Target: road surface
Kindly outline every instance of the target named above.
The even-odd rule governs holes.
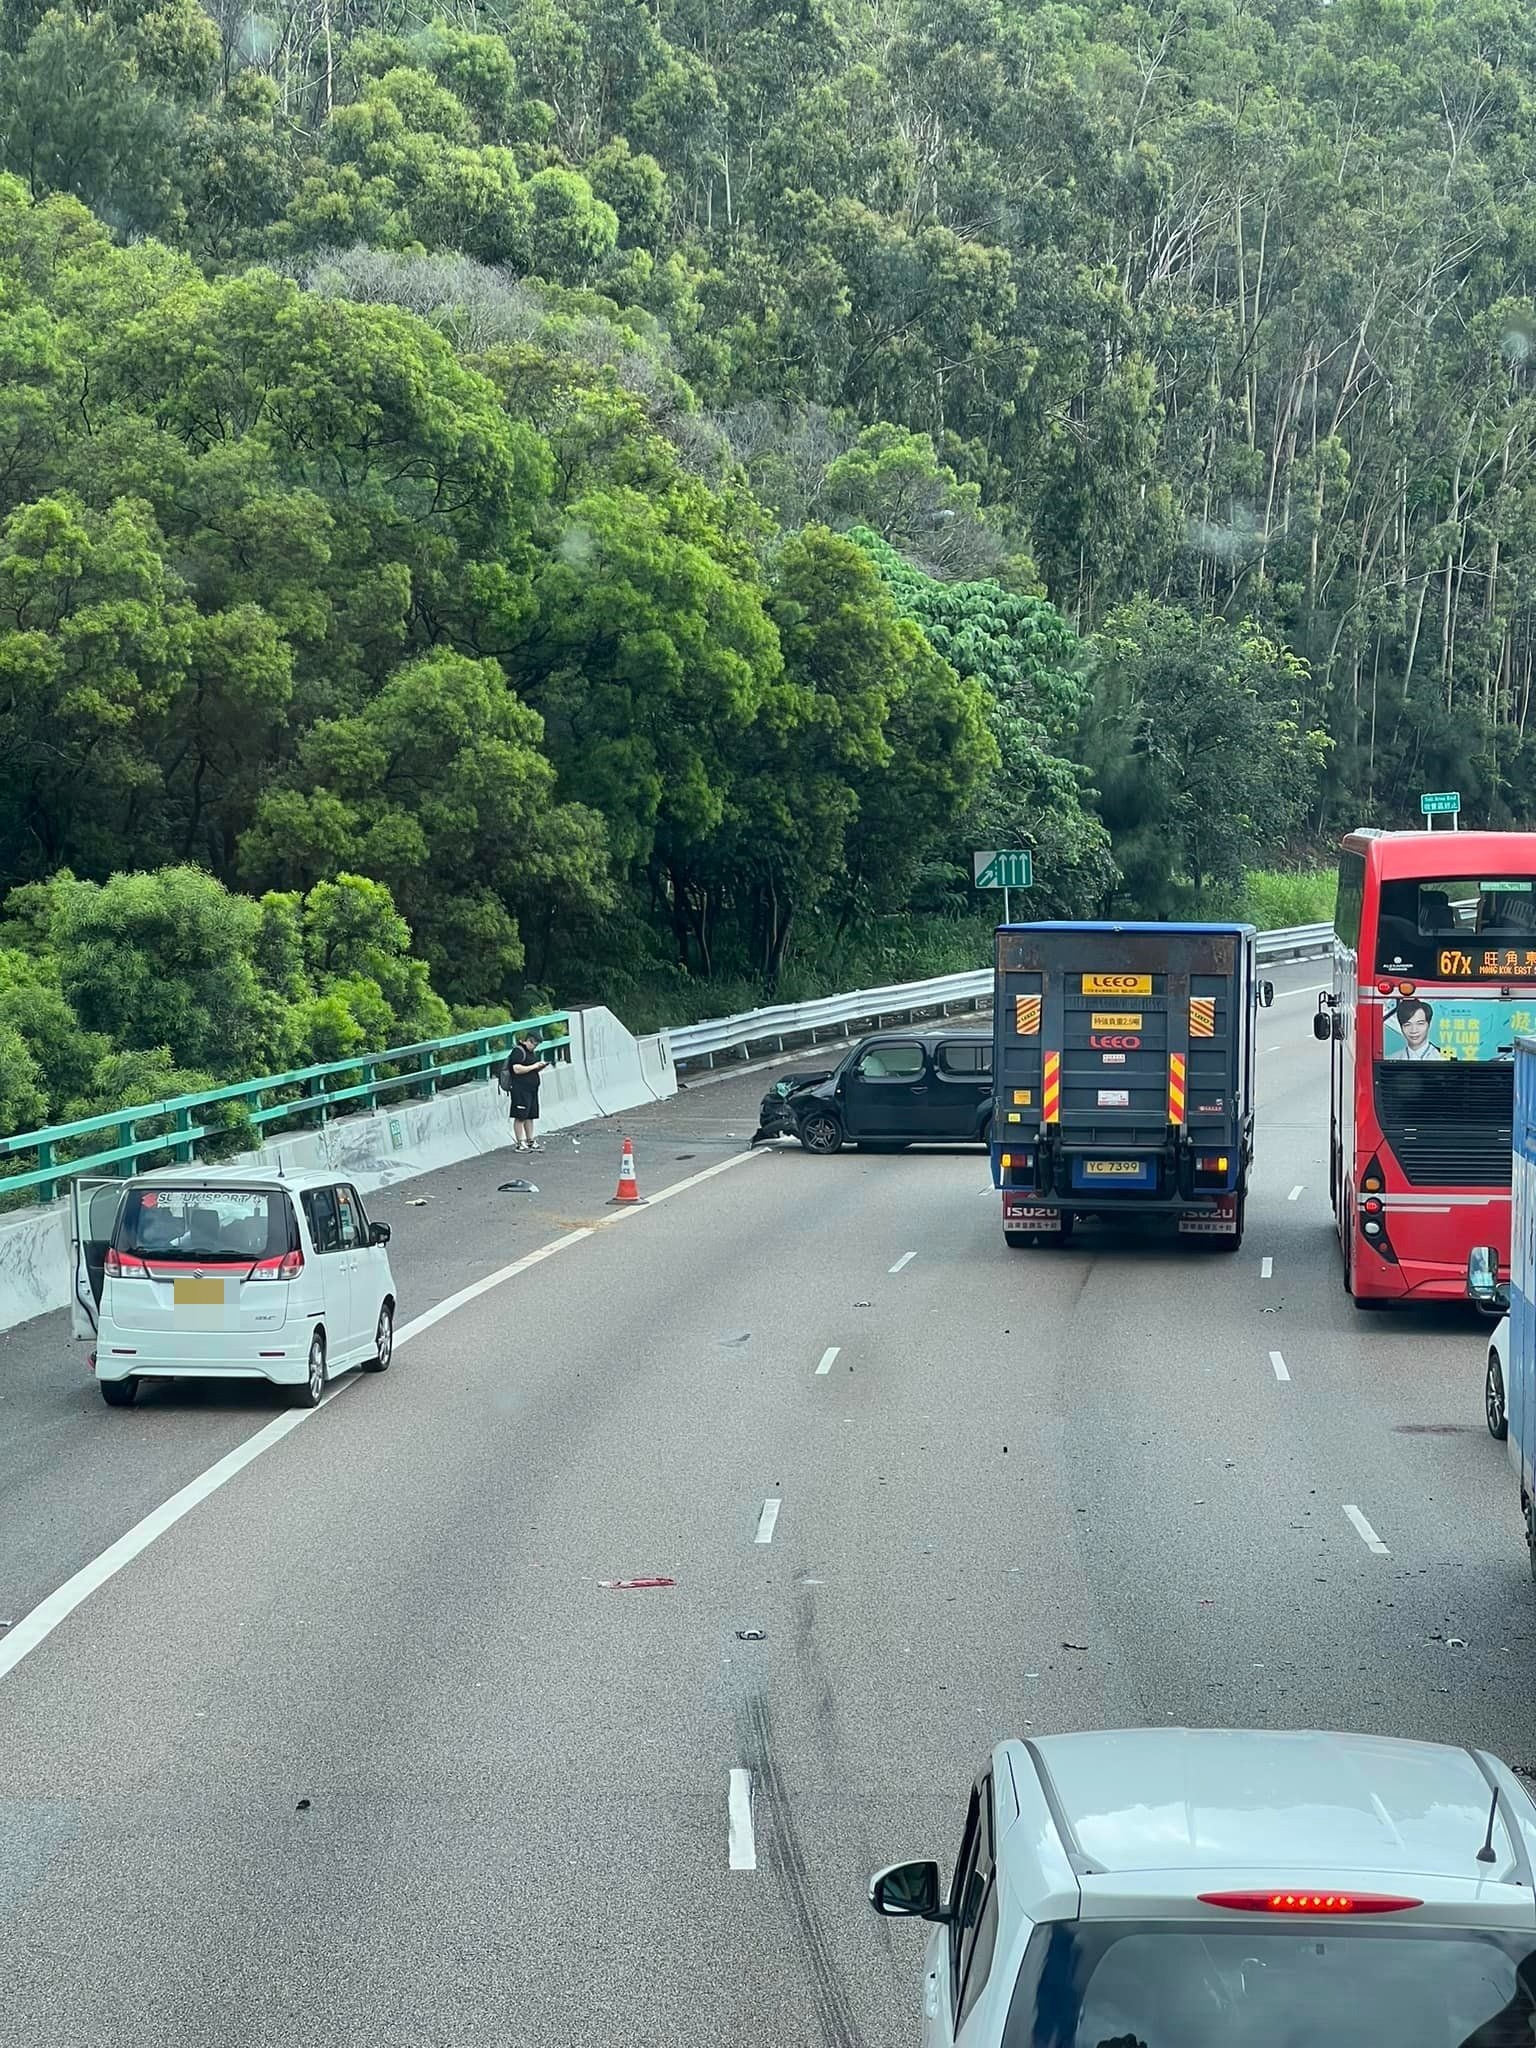
[[[407,1321],[448,1306],[404,1343],[388,1376],[351,1382],[148,1544],[0,1679],[0,1944],[7,2048],[309,2047],[875,2048],[916,2042],[921,1932],[876,1921],[863,1902],[870,1869],[905,1853],[954,1854],[969,1779],[1000,1734],[1121,1723],[1331,1725],[1485,1743],[1519,1763],[1531,1756],[1536,1615],[1512,1481],[1480,1418],[1484,1328],[1457,1311],[1360,1318],[1341,1293],[1326,1197],[1326,1081],[1300,967],[1262,1024],[1259,1161],[1245,1246],[1234,1258],[1144,1235],[1010,1254],[976,1151],[819,1159],[785,1148],[742,1158],[762,1077],[703,1086],[630,1119],[645,1193],[678,1192],[610,1224],[618,1148],[610,1130],[530,1161],[478,1160],[382,1196]],[[108,1412],[54,1317],[0,1342],[0,1618],[18,1624],[175,1493],[282,1414],[268,1393],[170,1387]],[[496,1192],[525,1172],[538,1195]]]

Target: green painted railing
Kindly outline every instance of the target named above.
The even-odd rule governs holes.
[[[180,1164],[194,1160],[199,1143],[207,1138],[323,1124],[340,1109],[376,1109],[382,1101],[432,1098],[442,1089],[483,1079],[504,1061],[517,1033],[538,1030],[543,1055],[569,1048],[568,1013],[551,1013],[418,1044],[396,1047],[150,1104],[137,1105],[0,1140],[0,1200],[25,1191],[42,1203],[55,1199],[60,1181],[103,1169],[126,1176],[156,1156]],[[6,1171],[6,1162],[33,1154],[36,1162],[18,1173]],[[224,1104],[236,1112],[219,1117]]]

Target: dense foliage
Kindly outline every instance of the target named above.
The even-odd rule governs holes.
[[[1536,598],[1531,200],[1536,170],[1536,20],[1514,0],[1167,0],[1021,8],[996,0],[821,0],[785,11],[711,0],[483,0],[428,21],[388,0],[264,13],[214,0],[8,1],[0,21],[0,519],[0,889],[134,873],[189,862],[252,901],[361,875],[384,887],[439,998],[453,1005],[604,994],[698,1010],[700,982],[771,981],[895,917],[962,915],[969,847],[1019,841],[1036,848],[1041,909],[1169,908],[1360,819],[1406,820],[1421,786],[1460,786],[1469,819],[1529,823]],[[53,939],[33,937],[38,973],[58,979]]]

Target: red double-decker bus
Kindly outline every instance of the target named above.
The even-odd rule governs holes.
[[[1477,1245],[1495,1245],[1507,1261],[1510,1229],[1513,1039],[1536,1028],[1536,834],[1444,831],[1388,832],[1361,830],[1342,842],[1332,989],[1319,997],[1315,1034],[1331,1046],[1331,1193],[1343,1253],[1345,1287],[1362,1309],[1403,1301],[1465,1299],[1467,1253]]]

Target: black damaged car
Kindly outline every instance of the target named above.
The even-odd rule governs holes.
[[[992,1046],[990,1033],[972,1031],[926,1033],[899,1031],[877,1033],[858,1042],[833,1069],[795,1074],[782,1079],[763,1099],[753,1145],[781,1138],[796,1138],[807,1151],[829,1155],[850,1141],[863,1151],[899,1151],[914,1143],[986,1143],[992,1107]]]

